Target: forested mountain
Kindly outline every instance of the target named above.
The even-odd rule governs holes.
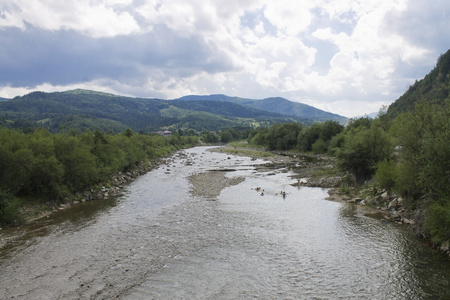
[[[252,108],[298,118],[319,121],[333,120],[345,124],[348,120],[347,118],[339,115],[327,112],[302,103],[295,102],[279,97],[266,98],[261,100],[257,99],[250,99],[235,97],[231,97],[220,94],[213,94],[215,95],[203,96],[191,95],[182,97],[176,100],[189,101],[195,101],[202,100],[219,102],[217,101],[226,101],[246,106]]]
[[[204,96],[190,96],[174,100],[169,100],[127,97],[93,91],[79,89],[70,91],[49,93],[41,92],[33,92],[29,94],[0,102],[0,125],[13,128],[44,127],[54,132],[66,128],[76,129],[82,131],[88,128],[92,130],[97,129],[103,131],[120,132],[128,128],[138,131],[149,132],[162,129],[178,130],[176,129],[213,130],[231,127],[250,127],[295,121],[308,124],[329,119],[334,120],[337,116],[308,106],[301,112],[299,103],[294,103],[282,98],[259,100],[244,99],[222,95]],[[347,119],[339,116],[343,122]]]
[[[391,120],[401,113],[404,112],[412,111],[416,103],[423,101],[438,104],[444,104],[445,99],[449,99],[450,83],[450,49],[445,53],[440,56],[434,69],[421,80],[415,82],[402,96],[389,106],[387,113],[387,117]]]

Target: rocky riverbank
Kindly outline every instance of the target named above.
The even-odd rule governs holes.
[[[30,223],[41,218],[48,216],[49,214],[64,210],[78,204],[90,201],[120,196],[124,187],[132,182],[139,177],[147,173],[160,165],[168,163],[169,158],[160,158],[152,161],[143,162],[128,172],[120,172],[111,177],[111,178],[100,187],[96,189],[92,188],[88,190],[76,193],[73,197],[64,199],[62,202],[57,205],[51,203],[44,205],[40,204],[35,206],[31,206],[25,207],[23,212],[26,217],[26,223]]]
[[[349,188],[351,191],[347,193],[340,192],[340,187],[345,186],[352,186],[351,179],[346,175],[338,171],[335,167],[335,159],[324,155],[303,154],[291,152],[272,152],[273,155],[264,157],[269,163],[257,167],[266,169],[283,168],[294,173],[292,177],[298,179],[297,185],[312,187],[329,188],[329,196],[326,200],[347,202],[355,205],[356,209],[366,216],[370,216],[378,218],[384,222],[392,222],[409,226],[413,230],[415,234],[427,240],[427,238],[423,230],[423,218],[425,211],[420,208],[413,210],[407,209],[403,198],[388,191],[384,190],[375,190],[363,189],[358,191],[354,188]],[[430,245],[450,255],[450,240],[438,245]],[[239,148],[233,147],[225,147],[218,150],[239,155]],[[242,155],[248,156],[248,147],[245,147]],[[251,148],[254,152],[262,151],[261,149]],[[261,157],[255,153],[254,157]]]

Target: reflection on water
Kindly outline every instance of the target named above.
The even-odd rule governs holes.
[[[414,237],[407,228],[360,215],[353,206],[324,200],[327,195],[326,189],[312,188],[298,188],[290,185],[295,182],[284,170],[257,172],[251,165],[262,161],[253,162],[249,159],[208,152],[203,147],[186,151],[164,166],[142,177],[131,185],[124,196],[116,200],[93,202],[59,214],[23,230],[28,233],[24,238],[0,252],[0,295],[27,299],[46,298],[76,299],[81,298],[174,299],[404,299],[449,298],[450,262],[448,258],[424,246],[422,241]],[[189,184],[186,178],[191,173],[221,169],[229,176],[246,177],[245,181],[222,191],[216,202],[189,196]],[[264,195],[255,190],[256,186],[264,189]],[[287,192],[284,199],[280,194],[281,190]]]

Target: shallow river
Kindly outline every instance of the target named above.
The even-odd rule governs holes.
[[[94,201],[78,205],[22,228],[11,230],[1,230],[0,234],[20,236],[0,249],[0,295],[1,299],[214,299],[450,299],[450,258],[425,246],[422,240],[415,238],[406,227],[359,215],[352,205],[324,200],[328,192],[324,189],[292,186],[296,181],[284,170],[264,170],[255,167],[264,161],[211,152],[203,146],[178,153],[165,165],[141,177],[131,184],[118,199]],[[245,181],[224,189],[215,201],[191,194],[188,175],[221,169],[227,177],[244,177]],[[256,186],[264,189],[264,195],[255,190]],[[285,199],[280,195],[280,191],[287,191]]]

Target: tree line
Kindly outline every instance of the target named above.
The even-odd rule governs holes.
[[[135,134],[130,128],[119,134],[107,134],[97,130],[93,131],[87,130],[79,134],[75,131],[70,131],[54,134],[44,129],[29,130],[17,130],[0,127],[0,224],[7,225],[19,224],[23,219],[20,212],[20,208],[27,203],[51,202],[60,203],[69,198],[73,198],[76,193],[100,185],[117,173],[130,171],[140,164],[159,157],[166,156],[173,151],[198,144],[199,136],[182,136],[176,133],[168,137],[153,135]]]

